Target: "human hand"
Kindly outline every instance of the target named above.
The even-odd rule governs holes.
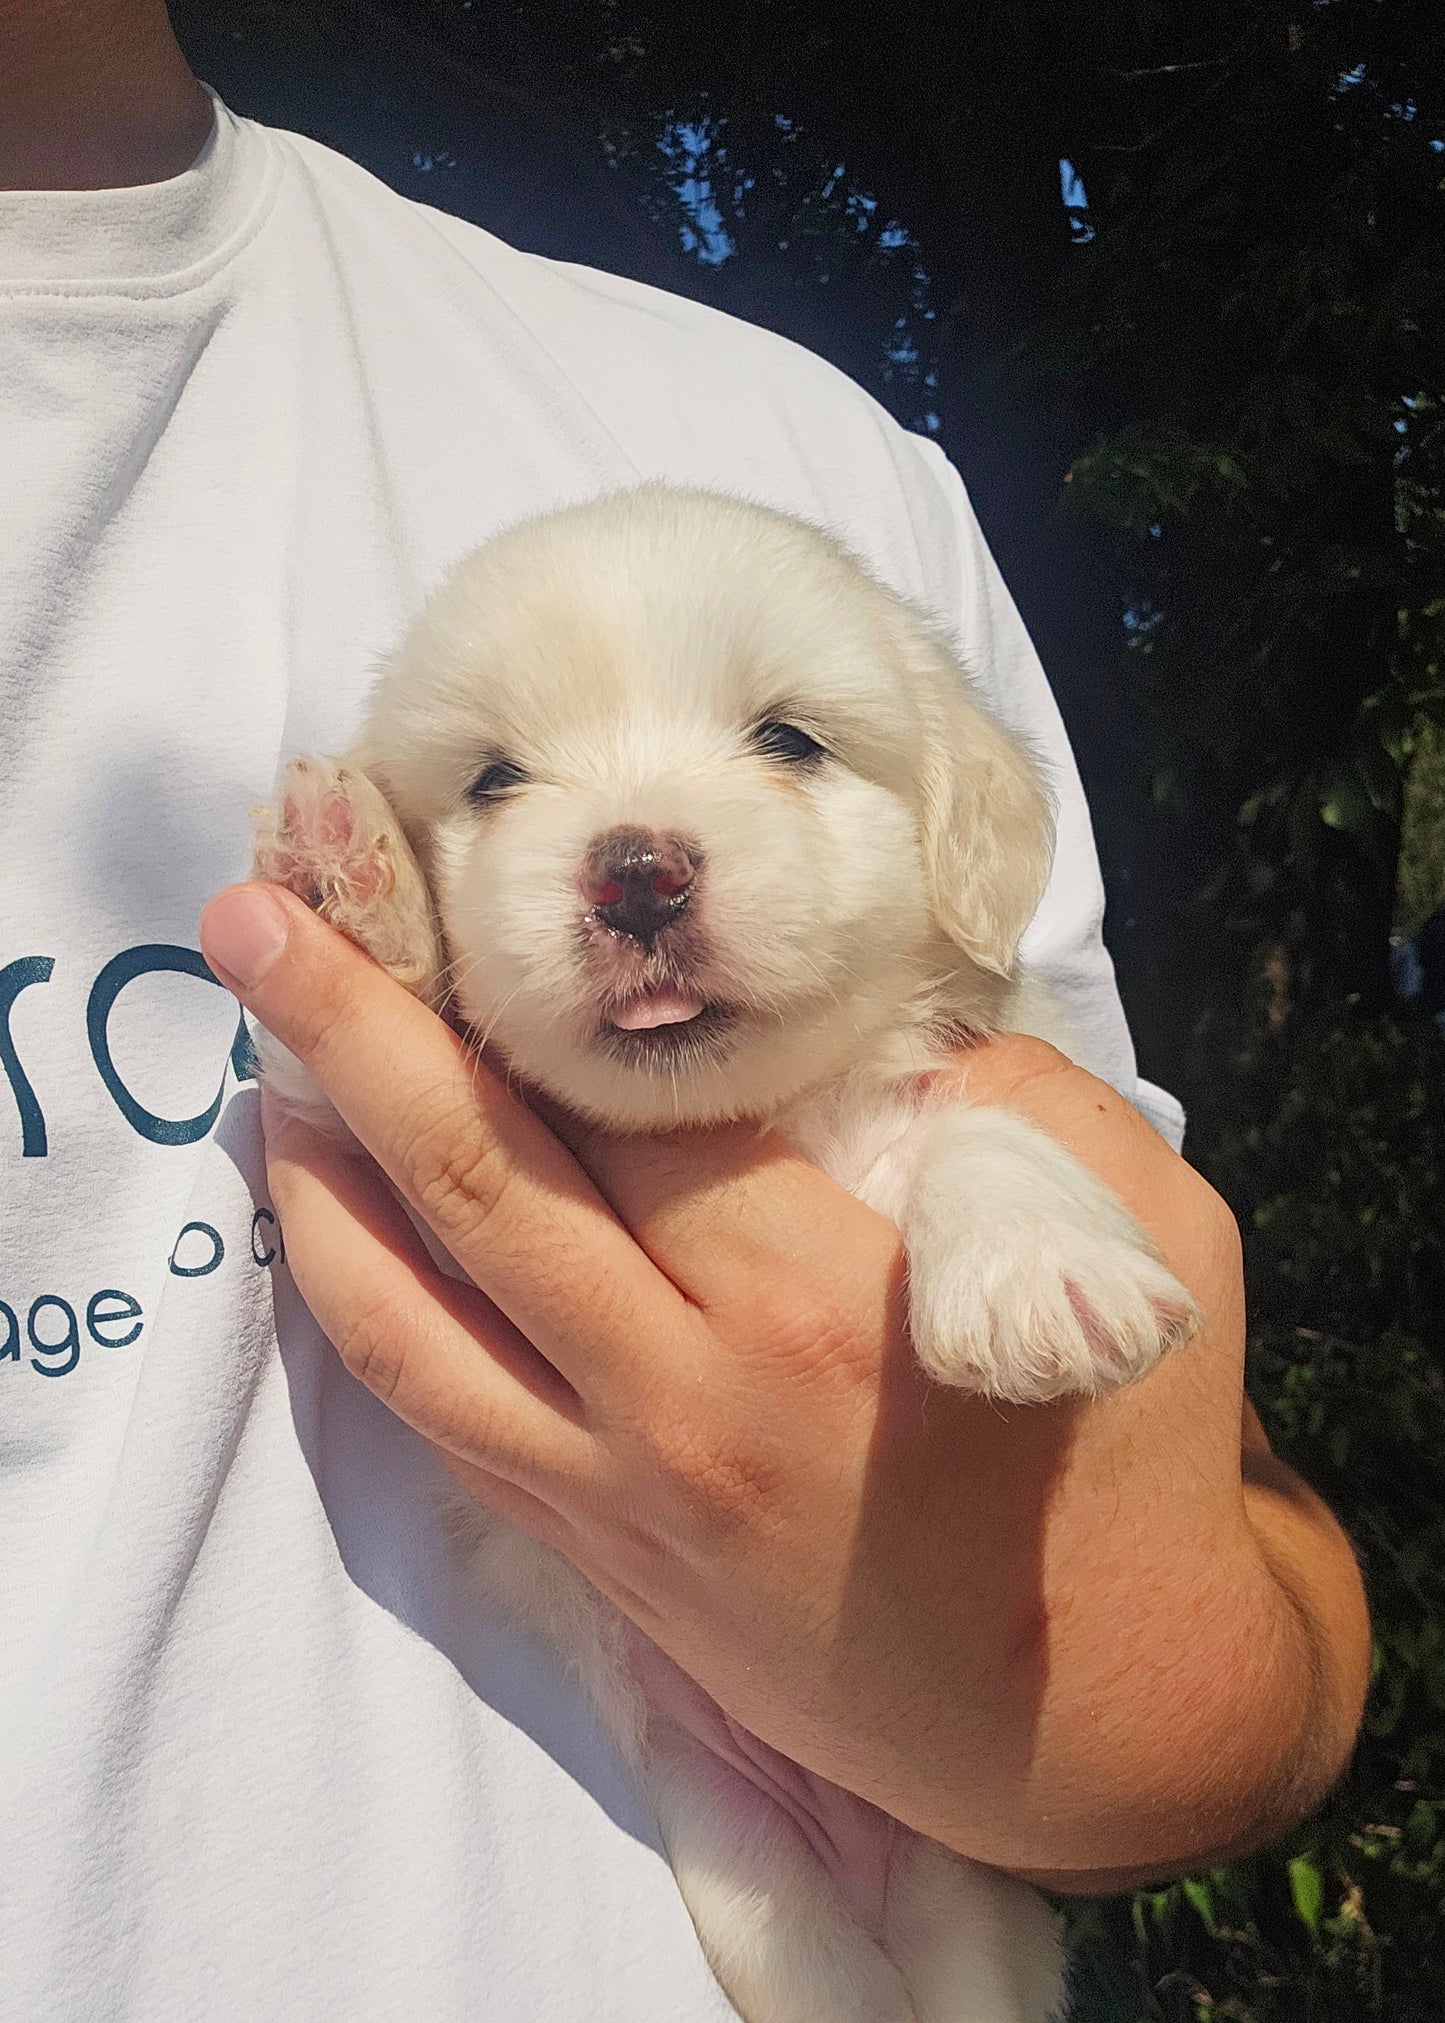
[[[211,964],[317,1078],[380,1172],[292,1118],[276,1118],[267,1143],[271,1182],[298,1287],[351,1370],[439,1449],[475,1497],[558,1548],[741,1723],[783,1752],[966,1854],[1056,1878],[1170,1864],[1273,1824],[1280,1798],[1331,1775],[1349,1738],[1358,1635],[1348,1552],[1316,1507],[1274,1492],[1293,1551],[1266,1548],[1240,1474],[1242,1303],[1237,1242],[1222,1203],[1115,1094],[1034,1041],[999,1040],[960,1061],[970,1099],[1014,1106],[1060,1137],[1118,1190],[1209,1317],[1202,1336],[1142,1384],[1097,1403],[1005,1412],[925,1381],[907,1343],[899,1234],[784,1146],[747,1128],[619,1142],[565,1123],[566,1146],[445,1026],[289,894],[252,885],[213,901],[201,930]],[[385,1173],[476,1283],[462,1286],[435,1267],[381,1175]]]

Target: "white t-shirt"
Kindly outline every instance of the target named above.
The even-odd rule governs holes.
[[[1085,808],[1049,691],[952,469],[825,364],[769,334],[627,282],[519,254],[472,227],[403,200],[332,152],[218,113],[216,134],[186,175],[145,189],[0,198],[0,1380],[0,2015],[51,2022],[167,2023],[176,2018],[672,2023],[729,2015],[702,1961],[646,1814],[565,1675],[504,1620],[463,1607],[457,1564],[435,1521],[427,1450],[344,1373],[295,1296],[264,1187],[256,1103],[232,1001],[199,964],[194,923],[207,896],[248,869],[247,815],[288,751],[345,745],[373,664],[447,563],[510,519],[647,477],[733,488],[833,525],[889,580],[947,615],[1000,708],[1046,753],[1062,803],[1058,868],[1028,946],[1086,1036],[1089,1061],[1138,1100],[1131,1049],[1099,933],[1102,897]]]

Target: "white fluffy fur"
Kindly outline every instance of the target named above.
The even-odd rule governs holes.
[[[466,559],[430,601],[378,682],[362,739],[343,762],[296,760],[258,825],[257,871],[293,885],[424,998],[448,1005],[521,1076],[577,1111],[627,1131],[748,1116],[776,1128],[904,1232],[915,1348],[933,1378],[1018,1402],[1097,1392],[1139,1376],[1194,1325],[1192,1303],[1108,1188],[1023,1118],[932,1094],[927,1077],[970,1033],[1044,1028],[1016,973],[1016,948],[1047,877],[1052,821],[1035,766],[979,704],[941,633],[823,533],[773,511],[710,495],[649,487],[526,523]],[[570,1656],[650,1792],[678,1879],[712,1963],[748,2023],[1046,2023],[1063,2001],[1053,1922],[1035,1893],[891,1826],[886,1916],[865,1931],[796,1826],[660,1703],[656,1655],[565,1565],[529,1539],[474,1518],[477,1575]],[[683,839],[702,865],[682,921],[649,951],[601,924],[578,880],[594,839],[621,827]],[[635,993],[677,982],[732,1021],[695,1053],[628,1052],[606,1015]],[[826,750],[802,766],[758,750],[758,724],[797,724]],[[294,1104],[318,1108],[298,1065],[268,1045],[267,1075]],[[501,759],[526,777],[481,807],[467,788]]]

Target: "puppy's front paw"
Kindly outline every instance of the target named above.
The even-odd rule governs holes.
[[[1017,1118],[979,1112],[969,1119],[970,1131],[942,1147],[920,1175],[903,1222],[909,1258],[910,1325],[920,1363],[936,1380],[1005,1400],[1033,1403],[1073,1394],[1096,1395],[1134,1381],[1196,1330],[1200,1318],[1192,1296],[1156,1256],[1144,1233],[1108,1188],[1060,1147]]]
[[[286,767],[273,802],[253,810],[254,876],[285,885],[369,953],[399,981],[422,997],[431,996],[441,965],[429,896],[422,875],[390,804],[366,774],[342,762],[300,756]]]
[[[1166,1351],[1192,1334],[1198,1318],[1188,1292],[1141,1243],[1038,1227],[977,1232],[966,1253],[945,1262],[910,1259],[911,1327],[917,1355],[936,1380],[1008,1400],[1030,1404],[1072,1394],[1094,1395],[1121,1386],[1148,1372]]]

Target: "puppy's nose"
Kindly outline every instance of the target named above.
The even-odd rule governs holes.
[[[619,828],[596,838],[585,856],[581,880],[583,892],[596,914],[609,927],[649,947],[660,932],[686,912],[699,867],[700,853],[677,837],[639,829]]]

